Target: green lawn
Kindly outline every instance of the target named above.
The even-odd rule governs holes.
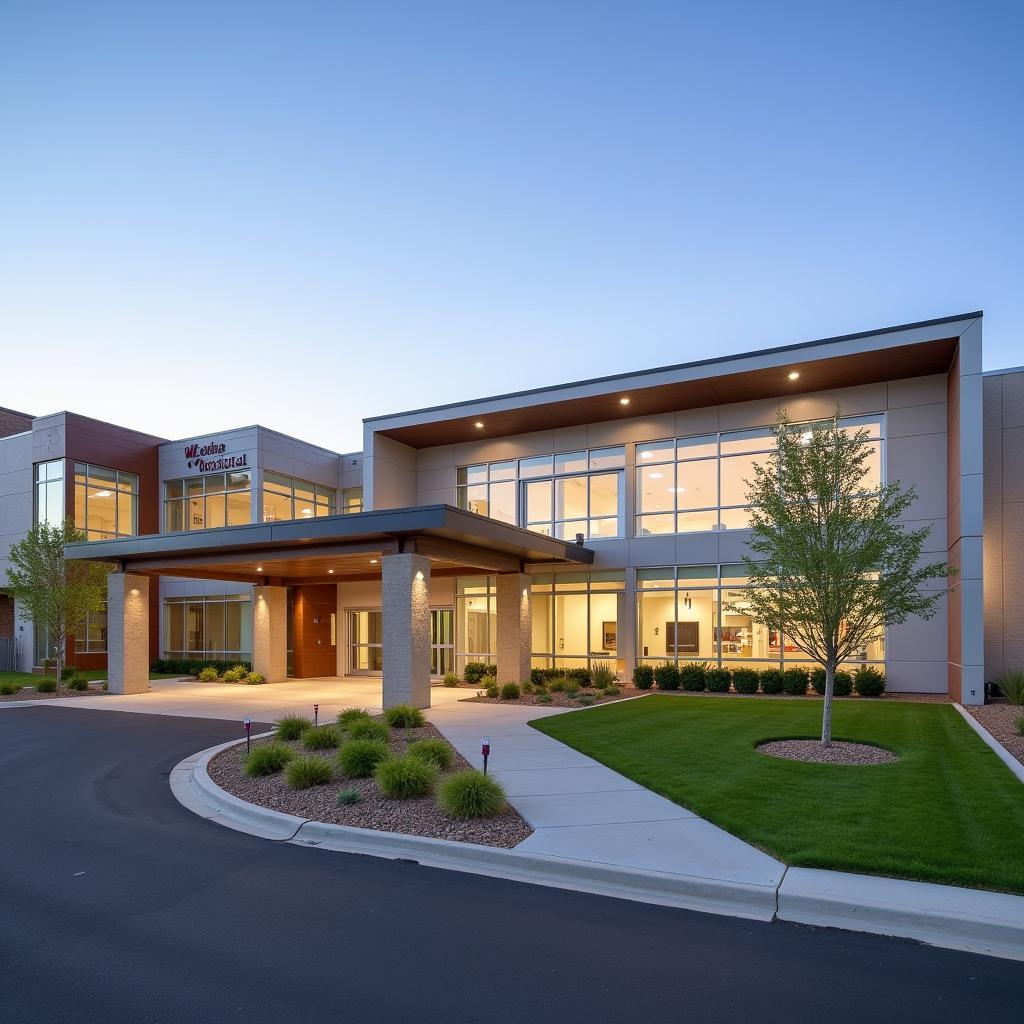
[[[45,677],[39,673],[14,672],[10,671],[0,671],[0,684],[8,682],[17,682],[24,686],[34,686]],[[80,670],[79,674],[89,681],[106,680],[108,673],[106,669],[98,670]],[[179,678],[181,673],[150,673],[149,679]]]
[[[834,705],[834,737],[880,744],[902,758],[891,765],[855,767],[803,764],[764,756],[753,748],[764,739],[820,736],[821,703],[815,700],[654,696],[534,721],[532,725],[776,856],[789,865],[861,872],[1024,893],[1024,787],[949,705],[839,701]]]

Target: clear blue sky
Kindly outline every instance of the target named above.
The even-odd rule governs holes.
[[[256,421],[339,450],[359,449],[363,416],[985,308],[986,368],[1024,364],[1024,143],[1021,3],[604,3],[532,2],[58,4],[9,0],[0,13],[0,402],[38,414],[66,407],[173,438]]]

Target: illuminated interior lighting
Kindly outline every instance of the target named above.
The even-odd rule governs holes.
[[[630,399],[627,395],[619,398],[620,405],[626,406],[630,404]]]
[[[474,425],[478,429],[483,429],[485,424],[481,421],[476,421]]]
[[[792,371],[788,374],[788,378],[790,381],[794,381],[798,379],[800,375],[798,371]]]

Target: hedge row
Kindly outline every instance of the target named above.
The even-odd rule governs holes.
[[[818,666],[812,670],[794,666],[784,669],[772,668],[761,669],[749,668],[730,669],[714,667],[702,662],[680,664],[637,665],[633,674],[634,686],[645,691],[655,685],[662,691],[714,692],[725,693],[731,689],[740,694],[787,694],[797,696],[806,695],[809,686],[820,696],[825,693],[825,671]],[[848,696],[853,691],[864,697],[878,697],[884,692],[886,685],[885,675],[873,667],[862,667],[852,674],[845,671],[836,671],[833,688],[835,696]]]

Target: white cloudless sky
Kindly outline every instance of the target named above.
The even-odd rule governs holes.
[[[66,408],[171,438],[257,422],[340,451],[359,449],[364,416],[984,309],[986,368],[1024,364],[1024,263],[1022,5],[1007,3],[718,4],[561,2],[56,4],[41,0],[0,9],[0,404],[38,414]]]

